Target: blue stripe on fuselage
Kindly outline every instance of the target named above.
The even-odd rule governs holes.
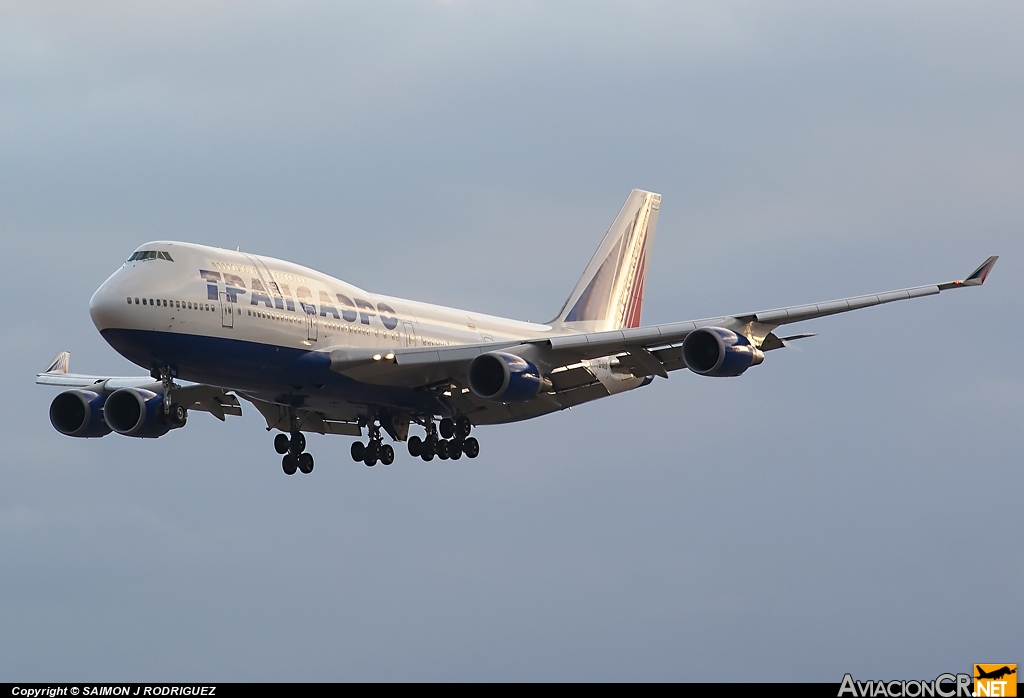
[[[173,366],[181,379],[264,396],[266,400],[313,407],[320,402],[327,403],[340,401],[384,407],[395,407],[437,414],[445,411],[430,394],[410,389],[371,385],[359,382],[330,370],[330,358],[325,353],[226,338],[146,330],[106,329],[100,333],[116,351],[135,364],[148,369]]]

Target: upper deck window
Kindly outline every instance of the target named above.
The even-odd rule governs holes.
[[[144,251],[140,250],[133,253],[127,261],[132,261],[152,259],[161,259],[172,262],[174,261],[168,253],[163,251]]]

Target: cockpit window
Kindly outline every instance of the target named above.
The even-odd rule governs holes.
[[[134,261],[152,259],[160,259],[172,262],[174,261],[168,253],[163,251],[144,251],[140,250],[133,253],[127,261]]]

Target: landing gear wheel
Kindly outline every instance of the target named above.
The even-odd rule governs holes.
[[[281,433],[276,436],[274,440],[274,446],[277,453],[283,455],[289,452],[289,439],[288,435]]]
[[[443,418],[439,425],[439,431],[443,439],[451,439],[454,434],[455,426],[453,420],[449,418]]]
[[[421,455],[423,443],[419,436],[413,436],[409,438],[407,446],[410,456],[416,457]]]
[[[448,455],[451,460],[459,460],[463,454],[463,442],[456,440],[454,440],[448,443]]]
[[[436,437],[430,434],[423,442],[420,449],[421,455],[428,453],[430,454],[431,458],[437,454],[437,449],[438,441]]]
[[[314,465],[314,461],[312,455],[308,453],[303,453],[297,457],[298,465],[298,469],[305,474],[309,474],[313,471]]]
[[[471,459],[476,458],[479,454],[479,443],[475,437],[470,437],[465,439],[463,446],[463,450],[466,456]]]
[[[298,464],[295,456],[291,454],[285,454],[282,460],[282,466],[283,470],[286,475],[294,475],[297,469]]]
[[[364,464],[368,467],[372,467],[376,465],[378,461],[377,454],[369,449],[367,449],[363,459]]]
[[[306,444],[306,440],[304,436],[301,432],[296,432],[291,436],[290,446],[291,452],[296,455],[300,454],[305,450]]]
[[[363,461],[365,453],[365,445],[361,441],[357,441],[352,444],[351,449],[351,456],[354,461],[359,462]]]
[[[368,457],[373,459],[375,461],[379,458],[381,445],[376,441],[370,441],[367,445],[364,452],[364,459]]]
[[[437,448],[437,456],[441,459],[446,461],[449,457],[449,452],[448,448],[449,444],[446,439],[442,439],[438,441]]]
[[[175,427],[180,427],[184,426],[187,420],[187,410],[184,405],[178,404],[173,404],[171,407],[170,418]]]
[[[433,451],[423,451],[420,456],[423,461],[427,462],[431,461],[434,457]]]
[[[395,455],[393,447],[389,445],[383,445],[380,449],[380,461],[383,465],[387,466],[393,463]]]
[[[464,439],[469,436],[472,429],[472,424],[469,419],[465,417],[462,417],[457,420],[455,427],[456,435]]]

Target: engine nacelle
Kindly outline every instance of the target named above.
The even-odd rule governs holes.
[[[105,436],[111,432],[111,428],[104,419],[104,411],[105,395],[90,391],[77,389],[64,392],[55,397],[49,408],[49,416],[52,426],[61,433],[69,436],[83,438],[93,438]]]
[[[519,356],[503,352],[489,352],[478,356],[471,361],[468,371],[468,383],[471,391],[480,398],[503,402],[519,402],[531,400],[543,389],[549,389],[551,385],[550,381],[543,377],[536,366]]]
[[[683,359],[688,369],[700,375],[715,377],[728,377],[739,376],[750,367],[761,363],[764,358],[763,352],[750,344],[747,338],[730,330],[718,327],[709,327],[695,330],[687,335],[682,346]]]
[[[147,390],[135,388],[124,388],[116,391],[107,398],[104,410],[105,420],[112,430],[122,435],[143,438],[156,438],[162,436],[172,429],[183,425],[173,423],[171,416],[163,414],[163,396]]]

